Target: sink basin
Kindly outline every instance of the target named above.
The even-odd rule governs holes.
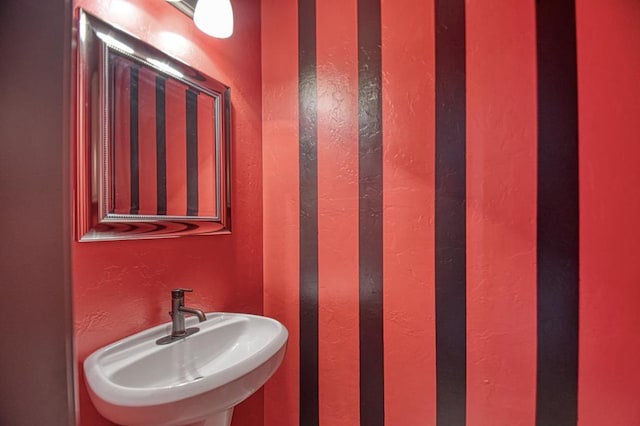
[[[170,344],[158,345],[155,341],[171,333],[171,323],[157,326],[123,339],[96,351],[85,360],[84,369],[91,399],[97,409],[104,417],[117,424],[128,426],[173,426],[188,425],[229,426],[234,407],[261,387],[278,368],[285,354],[288,332],[282,324],[270,318],[245,314],[209,313],[206,321],[198,323],[197,318],[187,318],[186,326],[200,328],[198,332]]]

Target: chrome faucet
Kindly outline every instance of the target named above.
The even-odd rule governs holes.
[[[184,306],[184,292],[193,292],[193,289],[185,289],[181,288],[172,290],[171,294],[172,298],[172,309],[169,313],[172,318],[172,329],[171,334],[156,341],[158,345],[167,344],[176,341],[195,333],[200,329],[196,327],[192,327],[185,329],[185,313],[196,315],[200,323],[206,320],[206,316],[202,310]]]

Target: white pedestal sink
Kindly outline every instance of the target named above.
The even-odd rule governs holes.
[[[285,327],[277,321],[269,318],[245,314],[209,313],[206,321],[200,323],[194,318],[187,318],[187,326],[200,328],[197,333],[166,345],[158,345],[155,341],[171,333],[171,323],[155,327],[118,341],[95,352],[84,361],[84,369],[91,398],[98,411],[106,418],[115,423],[126,426],[229,426],[234,407],[261,387],[280,365],[285,353],[288,333]]]

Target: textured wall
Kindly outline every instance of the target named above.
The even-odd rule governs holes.
[[[639,90],[640,4],[634,0],[512,2],[508,1],[262,0],[264,243],[264,311],[285,323],[291,334],[287,359],[265,390],[265,426],[380,426],[458,426],[571,425],[639,425],[640,413],[634,400],[640,386],[640,370],[634,365],[640,354],[639,324],[636,249],[639,174],[633,162],[637,155]]]
[[[638,220],[640,171],[634,160],[638,158],[640,126],[640,83],[640,3],[632,0],[581,0],[577,2],[580,132],[580,207],[581,231],[580,235],[581,311],[580,334],[579,417],[581,426],[597,426],[606,424],[626,426],[640,424],[640,410],[636,397],[640,392],[640,337],[638,333],[640,290],[640,265],[638,261],[638,242],[640,238],[640,224]]]
[[[224,41],[213,39],[196,30],[192,22],[165,1],[140,2],[119,0],[106,1],[78,0],[74,5],[119,26],[232,87],[233,145],[233,234],[228,236],[188,237],[172,240],[85,243],[73,244],[74,301],[77,357],[80,364],[95,349],[140,330],[169,320],[167,312],[170,308],[170,289],[180,286],[193,287],[195,292],[187,299],[187,304],[208,310],[262,313],[261,179],[260,22],[258,1],[235,0],[236,32],[231,39]],[[262,426],[262,394],[258,393],[235,411],[234,422],[236,426]],[[80,425],[95,426],[110,424],[98,415],[89,399],[79,364]]]

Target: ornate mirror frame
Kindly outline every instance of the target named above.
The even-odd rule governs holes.
[[[74,223],[76,238],[80,241],[96,241],[165,238],[194,235],[228,234],[231,229],[231,181],[230,88],[134,37],[109,25],[80,9],[77,24],[78,42],[76,64],[77,79],[76,96],[77,143],[76,148],[75,212]],[[112,97],[115,84],[110,82],[109,69],[109,57],[114,54],[151,69],[162,76],[185,85],[191,91],[213,97],[215,153],[215,189],[214,214],[207,216],[171,215],[127,214],[118,213],[109,207],[114,205],[114,186],[111,165],[114,141]]]

